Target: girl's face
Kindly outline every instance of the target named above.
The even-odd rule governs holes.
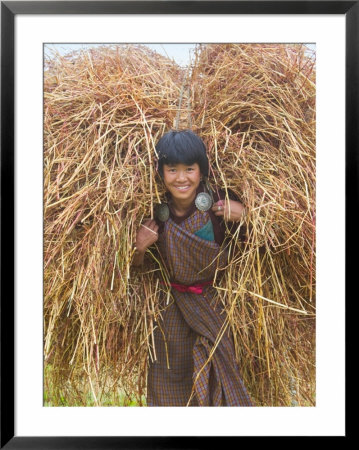
[[[174,199],[187,202],[192,202],[196,195],[196,191],[200,183],[201,177],[200,167],[199,167],[198,162],[191,165],[178,164],[172,165],[163,164],[163,179],[166,187]]]

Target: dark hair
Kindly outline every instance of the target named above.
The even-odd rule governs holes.
[[[163,164],[180,164],[191,165],[198,162],[202,176],[208,177],[208,159],[206,153],[206,148],[202,140],[194,133],[190,130],[183,130],[181,131],[171,131],[163,135],[156,145],[156,149],[158,156],[158,169],[162,178],[163,176]]]

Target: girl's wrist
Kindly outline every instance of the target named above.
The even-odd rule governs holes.
[[[135,247],[135,254],[144,254],[146,252],[146,248],[143,249],[136,246]]]
[[[142,265],[144,261],[145,255],[145,251],[142,251],[134,247],[134,249],[132,261],[132,265],[136,267]]]
[[[135,244],[136,253],[141,253],[145,254],[147,249],[148,249],[148,246],[144,246],[144,247],[141,245],[139,245],[139,246]]]
[[[244,207],[240,213],[239,218],[237,214],[237,218],[232,220],[232,222],[239,223],[245,219],[246,214],[246,210]],[[231,221],[230,219],[229,221]]]

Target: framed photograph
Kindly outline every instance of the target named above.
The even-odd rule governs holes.
[[[349,274],[356,247],[345,243],[354,232],[355,221],[348,214],[358,202],[358,56],[359,2],[333,1],[133,1],[33,2],[1,1],[1,448],[197,448],[247,437],[346,436],[345,301],[353,282]],[[195,392],[200,408],[187,408],[193,404],[156,404],[146,393],[145,376],[151,361],[157,361],[160,348],[155,346],[156,315],[152,300],[161,289],[131,284],[131,258],[136,258],[135,230],[146,219],[148,233],[161,233],[153,221],[163,194],[153,159],[158,156],[155,144],[167,129],[192,129],[204,139],[209,157],[209,175],[203,188],[218,216],[229,205],[228,215],[245,227],[246,237],[239,241],[226,274],[234,301],[222,304],[229,314],[226,327],[233,333],[236,357],[247,361],[242,381],[248,385],[254,408],[221,408],[208,406],[248,406],[228,401],[225,385],[200,399],[200,389]],[[171,283],[173,290],[203,293],[204,283]],[[248,252],[246,266],[258,277],[253,285],[235,269]],[[133,374],[132,392],[120,380]],[[246,170],[248,175],[242,192],[236,189]],[[134,218],[127,228],[117,224],[128,217]],[[214,199],[212,193],[223,188],[224,195]],[[236,217],[236,204],[247,206]],[[177,187],[183,199],[187,186]],[[177,213],[181,202],[169,204]],[[262,138],[270,158],[264,158]],[[157,269],[145,273],[150,281]],[[214,227],[213,242],[220,232]],[[247,250],[248,241],[256,251]]]

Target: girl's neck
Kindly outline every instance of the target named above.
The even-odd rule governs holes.
[[[172,196],[172,206],[174,211],[176,215],[180,217],[186,215],[187,211],[188,212],[192,205],[195,198],[188,200],[183,201],[176,199],[175,200]]]

